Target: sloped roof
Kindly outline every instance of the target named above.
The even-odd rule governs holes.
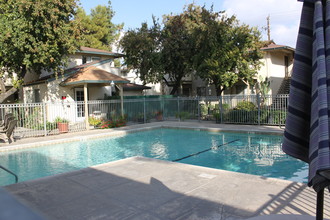
[[[134,91],[138,90],[151,89],[151,87],[146,86],[133,83],[128,83],[121,85],[123,86],[123,90],[126,91]]]
[[[75,85],[89,83],[87,84],[98,83],[96,84],[103,83],[109,83],[109,85],[112,81],[116,84],[120,83],[120,84],[124,83],[128,83],[130,82],[126,79],[119,76],[106,71],[98,68],[94,66],[90,66],[90,67],[80,69],[80,70],[73,74],[63,81],[60,85],[64,86],[71,85]]]
[[[106,50],[102,50],[94,48],[91,48],[82,46],[81,45],[80,50],[79,50],[76,52],[88,54],[101,55],[105,55],[114,57],[116,58],[125,56],[124,55],[124,54],[112,52]]]
[[[85,68],[92,66],[96,66],[101,65],[105,63],[110,61],[112,59],[105,59],[107,60],[95,61],[79,65],[65,70],[64,71],[63,75],[59,75],[58,77],[64,77],[64,78],[76,73],[77,72],[82,69]],[[56,77],[54,73],[40,78],[37,80],[28,82],[23,84],[23,86],[27,86],[39,84],[51,81],[56,79]]]
[[[277,50],[284,50],[282,49],[292,51],[294,52],[296,50],[293,48],[288,46],[282,45],[278,45],[274,43],[270,43],[270,44],[264,47],[260,48],[262,51]]]

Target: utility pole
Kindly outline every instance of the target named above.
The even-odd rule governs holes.
[[[270,37],[270,15],[268,15],[267,20],[267,32],[268,40],[270,43],[271,38]]]

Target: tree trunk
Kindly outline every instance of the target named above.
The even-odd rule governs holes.
[[[216,86],[216,95],[219,97],[222,93],[223,90],[219,87],[221,86]]]
[[[162,78],[166,85],[169,86],[169,84],[166,78],[163,76]]]
[[[176,94],[178,90],[178,86],[174,85],[170,93],[170,95],[175,95]]]
[[[0,94],[0,103],[4,103],[8,98],[16,92],[18,91],[18,89],[13,87],[12,88],[5,92]]]
[[[244,81],[246,80],[241,79],[243,83],[247,85],[247,95],[250,95],[250,85],[249,81]]]
[[[176,81],[174,85],[170,94],[173,95],[177,94],[176,93],[180,96],[182,95],[181,92],[181,88],[180,90],[181,84],[181,79],[176,79]]]
[[[9,97],[18,91],[18,88],[13,87],[8,90],[6,90],[5,83],[3,79],[0,79],[0,103],[4,103]],[[18,76],[22,79],[23,79],[27,72],[27,70],[26,66],[22,66],[22,68],[20,74],[17,73]]]

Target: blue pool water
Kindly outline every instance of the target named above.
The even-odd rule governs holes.
[[[157,129],[133,133],[122,136],[97,139],[54,145],[0,153],[0,165],[8,168],[18,175],[20,182],[70,171],[125,158],[135,156],[143,156],[172,161],[213,147],[214,149],[205,152],[195,156],[184,159],[178,162],[184,163],[244,173],[259,175],[267,177],[272,177],[301,182],[307,182],[307,172],[308,166],[304,163],[288,156],[281,151],[281,141],[282,137],[277,135],[249,134],[245,133],[213,132],[177,129]],[[14,183],[14,178],[0,169],[0,185],[6,185]]]

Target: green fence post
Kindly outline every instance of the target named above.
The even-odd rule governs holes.
[[[258,123],[259,127],[261,123],[260,120],[261,122],[261,116],[260,118],[261,112],[261,104],[260,106],[261,101],[259,93],[257,93],[257,100],[258,114]]]
[[[201,117],[199,116],[201,115],[200,112],[201,114],[200,105],[200,98],[201,97],[197,96],[197,100],[198,112],[198,121],[200,122]]]
[[[162,113],[163,117],[162,120],[165,120],[165,112],[164,101],[164,97],[163,96],[159,98],[161,98],[161,103]]]
[[[143,101],[144,105],[144,123],[146,123],[146,98],[144,97],[143,99],[144,103]]]
[[[219,98],[219,109],[220,123],[221,125],[223,122],[223,108],[222,104],[223,106],[222,99],[222,95],[220,95]]]
[[[178,121],[182,121],[180,119],[180,104],[179,95],[177,98],[177,102],[178,112],[177,113],[178,117]]]

